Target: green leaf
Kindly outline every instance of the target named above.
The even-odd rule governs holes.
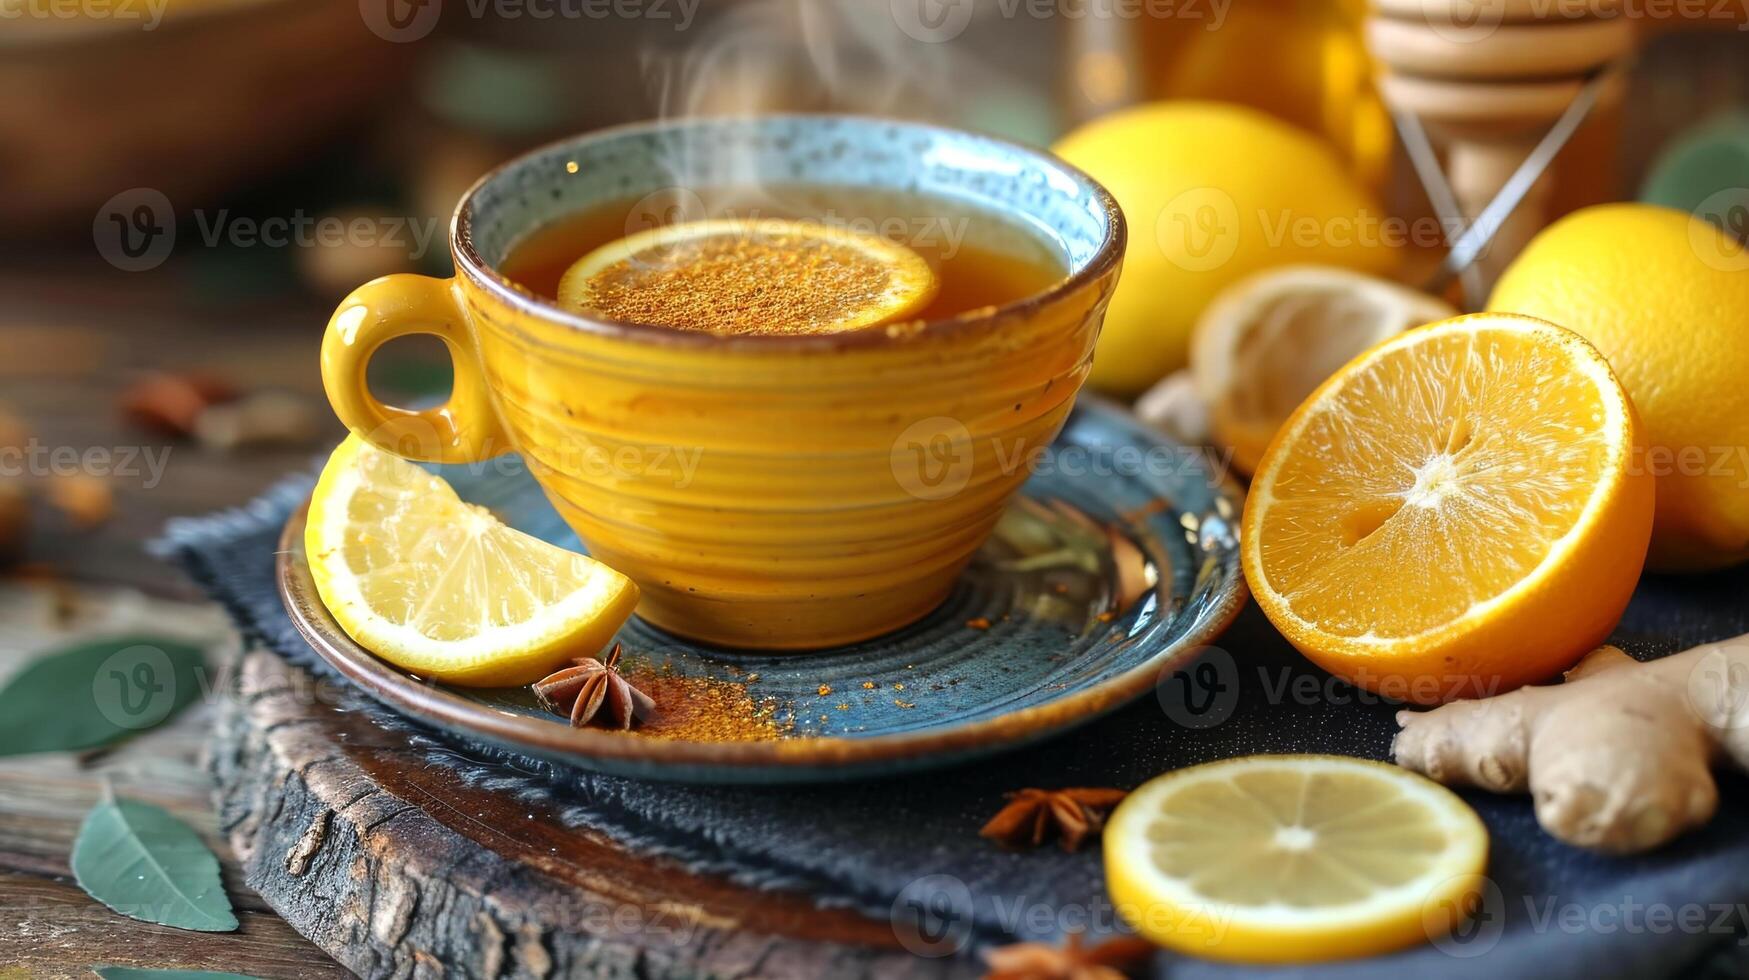
[[[204,657],[200,648],[162,638],[134,636],[92,642],[52,653],[32,662],[0,689],[0,756],[94,748],[164,723],[202,695],[206,678]]]
[[[92,970],[106,980],[256,980],[256,978],[245,975],[220,972],[172,969],[148,969],[117,966],[97,966]]]
[[[239,925],[221,883],[218,860],[193,831],[161,808],[135,801],[106,799],[89,813],[75,841],[71,865],[80,888],[113,910],[136,919],[189,930],[217,932],[234,931]]]

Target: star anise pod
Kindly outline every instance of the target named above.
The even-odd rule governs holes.
[[[1152,945],[1135,937],[1117,937],[1093,947],[1084,947],[1080,933],[1071,933],[1062,948],[1042,943],[1022,943],[985,950],[983,957],[989,969],[984,980],[1124,980],[1129,971],[1140,968],[1154,951]]]
[[[1102,830],[1107,815],[1128,794],[1123,790],[1099,788],[1070,788],[1054,790],[1028,788],[1005,796],[1010,802],[981,829],[980,835],[1011,847],[1038,847],[1054,829],[1063,850],[1071,852],[1078,850],[1087,838]]]
[[[616,643],[605,661],[589,658],[579,658],[569,667],[552,674],[533,685],[534,692],[544,707],[560,714],[567,714],[573,727],[582,727],[597,719],[607,727],[629,730],[635,720],[641,720],[655,709],[653,700],[630,684],[619,672],[618,664],[623,652],[623,644]]]

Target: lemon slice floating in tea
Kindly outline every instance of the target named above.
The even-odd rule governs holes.
[[[1443,937],[1459,924],[1482,895],[1489,837],[1478,815],[1449,789],[1395,766],[1361,759],[1311,755],[1264,755],[1232,759],[1182,769],[1154,779],[1132,792],[1111,816],[1102,837],[1108,890],[1116,906],[1145,937],[1165,947],[1203,957],[1240,962],[1306,962],[1375,954]]]
[[[812,222],[776,219],[717,219],[667,225],[623,238],[588,253],[565,272],[558,286],[560,305],[612,320],[729,334],[802,334],[840,332],[916,318],[936,295],[938,279],[926,259],[910,249],[878,236]]]
[[[596,654],[631,615],[640,595],[633,581],[600,563],[505,526],[482,507],[463,502],[443,479],[351,436],[332,454],[313,493],[304,540],[312,577],[325,606],[352,639],[386,661],[420,676],[467,686],[510,686],[534,682],[574,657]]]

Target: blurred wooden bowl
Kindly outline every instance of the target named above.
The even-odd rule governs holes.
[[[138,17],[57,18],[25,14],[8,17],[0,34],[0,89],[18,94],[0,103],[0,237],[87,233],[97,210],[114,195],[137,186],[160,189],[178,209],[206,204],[248,179],[261,176],[391,96],[414,45],[389,42],[372,33],[361,15],[359,0],[172,0],[151,29],[145,0],[128,0]],[[29,0],[0,0],[26,11]]]

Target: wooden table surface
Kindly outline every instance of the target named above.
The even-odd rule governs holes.
[[[227,378],[319,396],[315,350],[326,316],[319,298],[191,304],[184,272],[168,264],[161,275],[130,275],[104,267],[91,252],[48,257],[7,256],[0,282],[0,404],[23,419],[43,446],[130,448],[170,452],[160,481],[146,473],[114,475],[115,515],[97,529],[77,530],[42,512],[28,544],[35,575],[0,579],[0,677],[9,676],[30,656],[84,634],[142,629],[224,639],[230,627],[184,577],[147,555],[143,546],[168,519],[241,503],[312,457],[307,448],[230,455],[155,438],[126,426],[115,407],[116,391],[151,369],[201,369]],[[213,721],[214,703],[207,698],[165,726],[105,752],[0,758],[0,978],[88,976],[96,963],[230,971],[266,978],[325,978],[351,975],[278,918],[245,886],[216,819],[203,752]],[[119,794],[164,806],[199,831],[223,862],[226,884],[242,925],[235,934],[207,934],[159,927],[122,917],[89,898],[70,877],[68,861],[74,834],[107,779]]]

